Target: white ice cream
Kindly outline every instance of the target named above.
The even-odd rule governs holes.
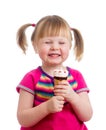
[[[68,75],[68,71],[66,70],[60,69],[56,69],[58,70],[54,70],[54,75],[53,73],[54,77],[67,77]]]

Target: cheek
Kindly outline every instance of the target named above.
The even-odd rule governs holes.
[[[64,48],[63,52],[63,56],[66,57],[68,57],[70,49],[68,48]]]
[[[39,56],[41,57],[45,57],[46,54],[47,56],[47,49],[45,48],[40,48],[38,52]]]

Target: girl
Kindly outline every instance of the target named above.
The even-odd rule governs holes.
[[[81,59],[83,52],[83,41],[82,37],[80,33],[77,29],[71,28],[65,20],[59,16],[54,15],[52,16],[48,16],[44,17],[36,24],[26,24],[21,27],[20,28],[17,33],[17,42],[25,54],[27,45],[26,40],[25,32],[26,28],[30,26],[34,26],[34,30],[31,37],[32,44],[36,53],[38,54],[42,61],[42,65],[37,67],[36,69],[32,70],[25,75],[17,87],[17,91],[20,93],[17,112],[17,117],[19,122],[21,126],[21,130],[78,130],[88,130],[84,122],[90,120],[92,116],[92,108],[89,99],[88,94],[89,90],[84,79],[82,75],[79,71],[63,65],[64,61],[68,58],[70,50],[72,46],[72,33],[73,31],[75,42],[75,46],[74,48],[77,61]],[[65,68],[68,72],[68,76],[67,81],[61,81],[59,85],[54,85],[53,78],[53,70],[61,68]]]

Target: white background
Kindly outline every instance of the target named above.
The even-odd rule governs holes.
[[[106,40],[105,34],[106,36],[106,7],[105,0],[46,0],[1,0],[0,3],[0,129],[5,130],[19,130],[19,125],[17,121],[16,114],[17,105],[18,101],[18,94],[16,91],[16,87],[19,82],[25,73],[41,64],[41,62],[37,55],[34,52],[30,40],[30,36],[33,30],[33,27],[27,30],[28,39],[29,43],[29,48],[26,57],[20,50],[16,43],[16,34],[17,30],[22,24],[29,23],[35,23],[41,18],[46,15],[56,14],[61,16],[67,20],[71,27],[78,28],[81,32],[84,38],[85,46],[85,51],[83,60],[79,63],[74,60],[73,54],[70,54],[70,56],[66,63],[67,65],[80,70],[84,76],[88,85],[90,89],[90,93],[89,94],[93,108],[94,113],[92,118],[87,124],[89,130],[106,130],[105,115],[106,117],[106,107],[105,103],[106,95],[106,75],[105,77],[106,71],[105,67],[106,65],[106,52],[105,48]]]

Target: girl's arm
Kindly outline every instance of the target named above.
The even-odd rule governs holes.
[[[82,92],[78,94],[73,91],[71,94],[72,94],[68,100],[70,104],[71,104],[73,109],[80,120],[84,122],[90,120],[92,116],[93,113],[91,105],[89,99],[87,92]]]
[[[60,111],[62,110],[64,102],[64,98],[60,96],[55,96],[53,97],[49,100],[40,104],[40,105],[33,107],[34,99],[34,95],[33,95],[30,93],[21,89],[20,89],[19,104],[18,102],[17,117],[19,122],[21,126],[28,127],[32,126],[36,124],[42,119],[48,115],[48,114]]]

